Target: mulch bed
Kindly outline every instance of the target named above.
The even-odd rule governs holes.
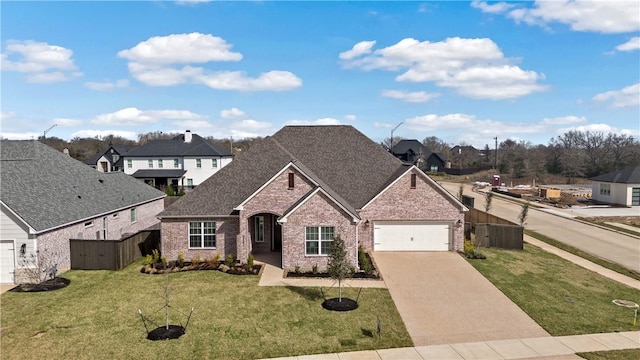
[[[60,289],[66,287],[70,284],[70,280],[65,278],[57,277],[52,279],[46,280],[38,284],[28,283],[21,284],[8,291],[15,292],[37,292],[52,291]]]
[[[185,328],[181,326],[175,325],[169,325],[169,327],[161,326],[155,329],[148,333],[147,339],[154,341],[159,340],[165,340],[176,339],[185,334]]]
[[[347,298],[343,297],[340,302],[338,298],[333,298],[325,300],[322,304],[322,307],[328,310],[333,311],[349,311],[354,310],[358,308],[358,303],[354,300]]]
[[[330,274],[326,272],[319,272],[315,273],[311,272],[294,272],[288,271],[285,273],[285,277],[290,278],[331,278]],[[379,280],[380,278],[376,270],[370,274],[366,274],[360,271],[353,274],[350,278],[355,279],[368,279]]]
[[[171,263],[165,268],[159,266],[145,265],[141,267],[140,272],[148,274],[160,274],[180,272],[189,271],[210,270],[220,271],[228,274],[237,275],[257,275],[261,272],[262,265],[253,265],[253,268],[247,269],[245,265],[235,264],[231,266],[228,266],[224,264],[211,264],[207,262],[202,262],[197,264],[193,264],[186,262],[179,266],[175,264]]]

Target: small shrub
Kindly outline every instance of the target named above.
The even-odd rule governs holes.
[[[162,268],[166,268],[168,263],[167,258],[164,256],[161,257],[161,262]]]
[[[235,258],[233,254],[228,254],[225,259],[225,265],[227,265],[229,267],[233,266],[235,262]]]
[[[182,267],[184,264],[185,260],[185,256],[183,252],[180,252],[177,257],[176,265],[179,267]]]
[[[212,258],[207,261],[210,268],[215,269],[219,266],[220,258],[220,254],[218,253],[216,253]]]
[[[180,188],[177,195],[180,196],[184,196],[185,194],[184,188]]]
[[[160,254],[158,249],[153,249],[152,252],[153,263],[154,267],[160,265]]]
[[[464,254],[466,255],[475,251],[475,247],[474,243],[470,240],[466,240],[465,238],[464,242],[463,247]]]
[[[249,253],[247,260],[247,264],[251,270],[252,267],[253,269],[254,263],[254,257],[252,253]]]
[[[150,254],[148,254],[145,256],[144,265],[151,266],[153,265],[153,256]]]
[[[173,187],[169,186],[167,187],[165,193],[166,191],[167,196],[175,196],[175,193]]]
[[[373,271],[373,266],[371,262],[367,256],[364,256],[364,260],[362,266],[363,272],[367,275],[371,275]]]
[[[194,265],[199,265],[201,262],[201,258],[199,253],[196,253],[191,260],[193,266]]]
[[[299,264],[298,266],[297,264],[294,268],[294,273],[296,274],[300,274],[301,272]]]
[[[317,274],[319,272],[318,267],[317,263],[316,265],[315,263],[312,267],[312,272],[313,274]]]

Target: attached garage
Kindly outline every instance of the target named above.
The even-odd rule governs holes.
[[[14,279],[15,263],[15,257],[14,242],[11,240],[7,241],[3,240],[0,243],[0,283],[13,283]]]
[[[403,221],[383,221],[381,222],[374,222],[374,251],[449,251],[451,247],[451,224],[444,222],[425,222]]]

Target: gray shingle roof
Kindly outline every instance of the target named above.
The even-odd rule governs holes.
[[[287,126],[272,136],[262,139],[228,165],[224,167],[191,192],[161,213],[161,217],[175,217],[229,215],[233,213],[234,209],[289,163],[292,162],[319,184],[322,188],[350,211],[360,208],[395,179],[400,174],[407,169],[406,165],[351,126]]]
[[[640,165],[636,165],[612,172],[591,178],[594,181],[605,182],[633,184],[640,184]]]
[[[102,214],[157,199],[164,198],[165,194],[123,173],[101,173],[66,155],[36,141],[1,141],[0,146],[0,200],[38,232],[73,223]]]
[[[395,155],[404,154],[408,151],[411,150],[416,154],[420,153],[422,150],[422,154],[426,156],[431,153],[422,143],[417,140],[413,139],[409,140],[404,138],[404,140],[400,140],[397,144],[393,146],[393,152]]]
[[[134,157],[185,156],[212,156],[231,157],[230,153],[196,134],[192,134],[192,140],[188,143],[184,142],[184,134],[168,140],[155,140],[141,146],[131,149],[122,156],[127,157]]]

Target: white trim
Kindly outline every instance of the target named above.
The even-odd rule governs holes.
[[[244,205],[248,202],[265,188],[270,184],[278,177],[285,172],[288,168],[292,167],[303,175],[316,186],[319,184],[315,181],[292,162],[287,163],[281,170],[268,180],[253,193],[249,196],[237,206],[233,210],[243,210]]]
[[[306,196],[302,201],[289,211],[277,220],[280,224],[288,222],[287,221],[288,216],[295,212],[297,210],[315,195],[319,192],[321,192],[329,198],[333,202],[339,206],[342,210],[352,217],[352,222],[357,224],[361,220],[358,216],[347,209],[329,194],[321,187],[317,187],[317,188]]]
[[[432,179],[425,173],[417,167],[413,165],[406,171],[399,176],[390,184],[376,195],[369,201],[359,210],[363,210],[377,199],[381,195],[389,189],[395,184],[403,177],[412,170],[416,169],[418,174],[422,174],[420,175],[427,180],[427,182],[443,191],[445,196],[447,197],[462,208],[462,211],[469,211],[469,209],[463,204],[454,196],[447,191],[447,190]]]

